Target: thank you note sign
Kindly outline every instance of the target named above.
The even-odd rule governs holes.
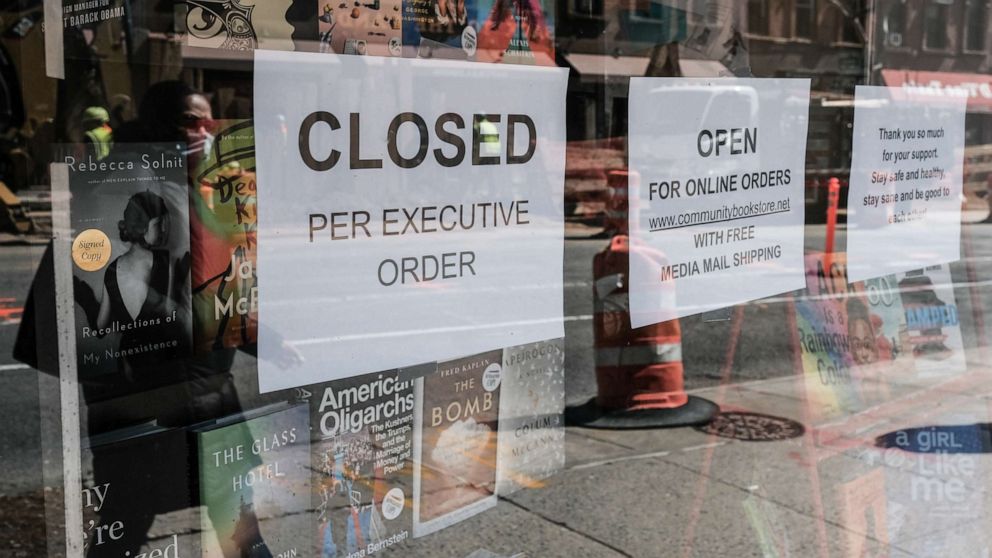
[[[848,264],[850,280],[862,280],[954,261],[960,259],[960,224],[967,97],[934,96],[925,91],[874,86],[857,86],[855,96],[853,152],[848,202]]]

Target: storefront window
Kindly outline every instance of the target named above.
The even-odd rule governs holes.
[[[990,557],[992,372],[992,56],[986,0],[155,0],[26,0],[0,3],[0,460],[0,556],[96,558],[647,557]]]
[[[987,15],[988,9],[988,4],[983,0],[970,0],[966,2],[965,23],[965,39],[964,37],[965,50],[978,53],[982,52],[985,48],[987,43],[984,24],[988,19]]]
[[[950,7],[950,2],[939,0],[931,0],[926,3],[924,18],[924,48],[935,50],[944,50],[949,48],[949,35],[948,31]]]
[[[795,36],[801,38],[812,39],[816,23],[817,4],[816,0],[796,0],[795,5]]]

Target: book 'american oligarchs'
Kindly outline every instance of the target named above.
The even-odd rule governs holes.
[[[118,144],[111,155],[101,159],[91,154],[65,156],[69,174],[71,224],[73,231],[71,251],[79,377],[91,398],[150,387],[172,379],[172,362],[191,354],[190,248],[186,159],[182,144]]]
[[[561,470],[565,465],[564,430],[564,357],[563,338],[504,349],[499,414],[499,451],[497,493],[505,496],[523,488],[539,487],[542,481]]]
[[[461,521],[496,505],[500,387],[502,382],[502,349],[437,364],[437,371],[418,381],[415,387],[418,402],[414,453],[419,456],[414,478],[414,537],[423,536]]]
[[[103,433],[83,440],[83,487],[82,491],[84,546],[86,558],[117,558],[129,556],[154,555],[172,558],[179,558],[192,555],[196,549],[188,534],[197,530],[198,520],[194,514],[172,515],[178,519],[167,524],[167,531],[150,531],[157,516],[188,509],[192,504],[187,433],[181,429],[167,429],[150,422]],[[168,487],[161,490],[149,490],[150,487]]]
[[[308,389],[314,419],[312,460],[313,478],[313,501],[316,517],[315,555],[324,558],[372,555],[410,538],[413,507],[413,444],[415,397],[412,380],[402,371],[388,371],[335,381]]]
[[[190,199],[190,232],[192,240],[192,282],[195,350],[200,353],[252,344],[257,340],[257,319],[256,240],[257,226],[255,158],[253,124],[251,120],[218,120],[219,128],[209,149],[196,168],[193,180],[198,190]]]
[[[310,497],[310,462],[309,411],[306,405],[279,405],[197,428],[200,502],[202,509],[202,556],[212,558],[243,557],[306,556],[312,528]]]

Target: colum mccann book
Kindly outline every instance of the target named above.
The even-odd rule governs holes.
[[[415,397],[412,380],[406,379],[401,371],[387,371],[340,380],[312,387],[311,406],[314,418],[313,477],[313,498],[317,524],[316,555],[325,558],[369,556],[409,539],[411,532],[413,501],[412,469]]]
[[[209,149],[196,168],[194,179],[198,191],[190,199],[190,229],[192,241],[192,282],[195,350],[200,353],[218,349],[249,345],[257,340],[258,308],[256,270],[257,226],[255,157],[253,123],[249,120],[219,121],[219,128]]]
[[[418,401],[417,432],[415,440],[415,454],[420,457],[415,472],[414,536],[419,537],[454,524],[496,505],[500,388],[502,381],[502,349],[438,364],[436,372],[420,380],[415,386]]]
[[[117,145],[112,156],[98,160],[91,155],[65,157],[69,172],[73,275],[79,375],[88,388],[111,390],[131,389],[167,380],[168,364],[191,353],[190,257],[186,157],[178,144]]]
[[[565,463],[564,438],[564,356],[563,339],[555,339],[504,349],[499,414],[498,494],[505,496],[523,488],[540,488],[543,480],[560,471]]]
[[[309,413],[306,405],[282,405],[197,429],[200,485],[199,490],[202,513],[202,557],[223,558],[234,556],[257,558],[307,556],[309,536],[312,528],[310,505]]]

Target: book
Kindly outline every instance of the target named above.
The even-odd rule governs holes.
[[[69,172],[70,214],[73,237],[71,249],[79,378],[90,400],[151,387],[175,380],[173,362],[190,355],[192,340],[190,277],[189,269],[190,251],[186,158],[179,144],[118,145],[110,156],[101,160],[90,154],[65,157]]]
[[[857,412],[889,400],[891,382],[915,377],[915,365],[897,276],[891,275],[848,284],[845,254],[831,256],[830,271],[825,270],[827,257],[822,254],[807,255],[807,293],[796,301],[797,321],[807,397],[815,416],[825,420]]]
[[[402,56],[403,0],[319,0],[318,7],[319,48],[321,52],[331,52],[341,54],[387,56]]]
[[[475,60],[478,43],[478,12],[475,0],[407,0],[403,2],[402,23],[402,52],[405,57],[450,59],[461,60]]]
[[[834,254],[829,263],[824,254],[809,254],[805,257],[807,288],[795,301],[795,307],[799,347],[801,352],[806,400],[814,420],[818,422],[855,412],[864,406],[852,369],[855,365],[850,350],[846,303],[853,290],[849,291],[846,276],[846,266],[842,255]]]
[[[502,349],[437,364],[437,371],[421,379],[415,384],[417,410],[414,452],[419,458],[414,477],[414,537],[423,536],[457,523],[496,505],[500,387],[502,379]]]
[[[82,488],[84,548],[87,558],[138,556],[142,553],[158,552],[160,556],[186,556],[194,553],[193,545],[186,534],[198,528],[195,515],[184,514],[185,521],[169,524],[170,533],[157,532],[153,538],[150,530],[157,515],[189,509],[192,504],[188,446],[186,432],[181,429],[169,429],[158,426],[153,421],[127,427],[87,438],[82,441],[82,462],[92,466],[84,469],[84,484]],[[148,490],[153,486],[167,487],[167,490]]]
[[[294,0],[239,1],[221,0],[182,0],[177,7],[178,26],[183,30],[184,41],[187,46],[235,51],[250,51],[256,49],[281,50],[294,50],[295,21],[290,21],[287,15],[294,6]]]
[[[944,378],[965,372],[967,368],[959,315],[948,265],[939,265],[899,274],[899,285],[909,336],[909,340],[919,376],[923,378]]]
[[[483,62],[555,66],[554,31],[554,0],[479,0],[478,10],[480,22],[478,36],[477,61]]]
[[[310,464],[309,413],[307,405],[278,405],[193,428],[198,448],[200,506],[204,508],[201,539],[202,556],[212,558],[231,556],[305,556],[312,525],[310,510]]]
[[[256,276],[257,228],[255,157],[253,121],[249,120],[218,120],[218,129],[210,149],[195,170],[193,181],[197,186],[197,195],[190,196],[190,228],[192,240],[192,284],[194,327],[194,348],[198,353],[253,344],[257,339],[258,309]]]
[[[369,556],[408,539],[411,533],[413,506],[413,441],[415,401],[414,381],[402,371],[394,370],[340,380],[308,388],[313,423],[312,482],[316,524],[315,555],[324,558],[355,556]]]
[[[504,349],[499,414],[499,453],[497,483],[497,494],[508,495],[521,489],[541,486],[541,481],[562,470],[565,464],[564,395],[564,339],[555,339]]]

